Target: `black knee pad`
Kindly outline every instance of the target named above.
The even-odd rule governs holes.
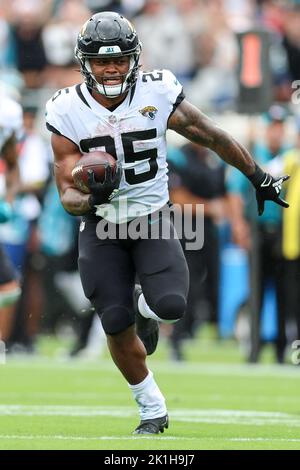
[[[100,315],[102,326],[106,334],[110,335],[114,335],[120,333],[125,330],[134,323],[134,317],[132,312],[131,312],[125,307],[119,305],[115,305],[108,308],[104,309]]]
[[[174,294],[170,294],[163,297],[158,301],[154,310],[157,316],[163,320],[178,320],[182,318],[185,312],[186,308],[186,299],[182,296]]]

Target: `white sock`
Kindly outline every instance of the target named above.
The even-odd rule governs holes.
[[[149,369],[149,372],[145,379],[140,383],[135,385],[128,384],[130,389],[131,389],[135,400],[137,402],[141,419],[142,420],[157,418],[165,416],[167,413],[166,405],[165,404],[165,400],[154,379],[153,374]]]
[[[141,315],[146,318],[150,318],[163,323],[170,324],[175,323],[180,319],[170,320],[165,320],[160,318],[151,310],[146,301],[143,293],[139,296],[138,301],[138,309]]]

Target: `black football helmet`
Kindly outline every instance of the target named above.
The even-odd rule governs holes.
[[[99,93],[111,98],[119,96],[129,90],[136,82],[138,74],[139,64],[139,59],[141,51],[141,44],[134,28],[130,22],[123,16],[114,12],[102,12],[93,15],[83,26],[78,36],[75,51],[75,55],[81,66],[81,72],[85,78],[88,87],[94,89]],[[91,70],[89,59],[94,58],[120,57],[121,56],[130,56],[130,63],[128,72],[120,77],[123,81],[117,85],[106,85],[97,81]]]

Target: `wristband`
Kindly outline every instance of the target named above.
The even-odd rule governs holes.
[[[254,187],[258,187],[261,184],[265,177],[266,173],[255,163],[255,170],[253,174],[251,175],[244,175],[250,180]]]
[[[95,206],[98,205],[105,204],[109,201],[102,198],[101,202],[97,201],[97,196],[90,194],[89,198],[88,199],[88,203],[91,209],[92,210],[96,211],[96,210]]]
[[[96,210],[95,206],[96,204],[94,198],[95,197],[91,194],[90,193],[88,200],[88,204],[90,208],[91,212],[95,212]]]

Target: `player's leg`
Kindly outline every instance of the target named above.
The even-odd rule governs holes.
[[[167,323],[173,323],[182,318],[186,310],[188,289],[189,285],[189,276],[188,269],[184,254],[179,240],[174,237],[174,229],[170,221],[165,221],[170,224],[170,239],[152,239],[140,240],[135,244],[133,255],[135,265],[140,281],[142,289],[142,293],[138,300],[138,306],[140,314],[144,317]]]
[[[164,427],[168,427],[168,416],[164,397],[156,383],[152,372],[146,367],[146,352],[143,344],[137,335],[134,325],[122,332],[116,335],[107,335],[108,344],[112,358],[119,369],[127,380],[135,400],[138,405],[141,422],[134,432],[137,434],[157,434],[164,431]]]
[[[158,433],[166,424],[166,409],[164,399],[154,380],[153,375],[146,366],[146,351],[143,344],[136,334],[134,324],[133,300],[132,296],[135,276],[135,272],[131,257],[124,243],[114,240],[99,241],[96,236],[96,224],[86,220],[86,225],[79,238],[79,268],[85,295],[89,298],[96,310],[100,315],[103,327],[106,334],[111,355],[115,363],[127,381],[139,408],[141,419],[147,421],[147,429],[143,428],[143,433]]]
[[[153,348],[153,336],[157,343],[158,338],[151,326],[155,322],[159,321],[172,323],[178,321],[184,314],[186,307],[186,301],[188,290],[188,282],[189,278],[187,265],[185,259],[179,240],[172,238],[168,239],[160,239],[156,240],[148,239],[136,241],[133,248],[132,253],[135,265],[140,281],[143,290],[139,292],[138,307],[140,313],[146,320],[143,326],[146,330],[138,333],[142,338],[146,348],[150,347]],[[159,417],[158,423],[141,416],[141,422],[135,432],[139,434],[148,433],[148,426],[159,425],[162,432],[164,427],[168,427],[168,417],[164,408],[164,402],[157,400],[157,402],[160,406],[157,416]],[[151,396],[149,392],[148,399],[151,404]]]
[[[4,251],[0,245],[0,339],[4,341],[8,339],[10,334],[14,316],[15,305],[20,295],[21,291],[17,276],[11,263]]]
[[[143,345],[134,333],[134,319],[132,295],[134,283],[134,268],[129,254],[123,246],[116,240],[98,240],[96,233],[96,221],[85,219],[85,227],[79,237],[79,269],[84,292],[101,318],[102,325],[108,339],[108,345],[113,359],[128,382],[133,384],[142,381],[148,373],[144,363],[146,354]]]

